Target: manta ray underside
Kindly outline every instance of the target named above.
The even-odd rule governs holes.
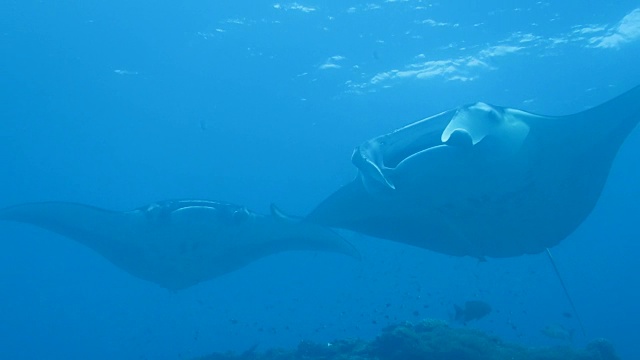
[[[479,103],[444,112],[367,141],[355,149],[352,160],[359,172],[357,177],[328,197],[308,215],[308,219],[326,226],[344,228],[376,237],[397,241],[456,256],[491,257],[507,257],[541,252],[557,244],[575,230],[594,208],[605,183],[613,160],[622,143],[640,120],[640,85],[607,102],[588,110],[568,116],[541,116],[514,109]]]

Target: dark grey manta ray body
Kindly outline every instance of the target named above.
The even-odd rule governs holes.
[[[289,250],[315,250],[335,252],[358,257],[358,253],[352,245],[331,230],[310,222],[285,216],[272,206],[272,213],[268,215],[256,214],[241,206],[219,202],[199,200],[160,201],[128,212],[116,212],[80,204],[60,202],[28,203],[0,210],[0,219],[32,224],[73,239],[97,252],[114,264],[132,275],[155,283],[172,290],[182,289],[235,270],[267,255]]]
[[[358,176],[326,199],[309,214],[308,219],[323,225],[348,229],[373,236],[410,244],[446,254],[479,257],[507,257],[540,252],[557,244],[577,228],[595,206],[605,183],[613,160],[621,144],[640,120],[640,85],[601,105],[573,115],[554,117],[537,115],[518,110],[479,103],[444,112],[367,141],[355,149],[352,159],[359,171]]]

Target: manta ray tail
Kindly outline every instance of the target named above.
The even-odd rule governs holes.
[[[583,334],[586,338],[586,332],[583,323],[574,303],[569,293],[565,283],[560,273],[556,263],[549,249],[546,247],[546,252],[556,274],[564,291],[566,297],[570,304],[582,331]]]

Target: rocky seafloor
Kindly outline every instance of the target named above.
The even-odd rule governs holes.
[[[321,344],[303,341],[294,349],[270,349],[258,352],[252,349],[241,354],[227,353],[214,353],[196,359],[201,360],[315,360],[438,360],[615,360],[619,360],[611,343],[603,339],[598,339],[591,342],[583,349],[576,349],[568,346],[546,347],[528,347],[503,341],[499,338],[477,330],[450,327],[446,322],[437,320],[425,320],[415,324],[406,323],[390,326],[384,329],[381,334],[371,341],[345,339]]]

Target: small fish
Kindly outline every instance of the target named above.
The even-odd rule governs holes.
[[[455,314],[454,319],[465,324],[470,321],[480,319],[484,317],[489,314],[492,310],[491,306],[487,303],[482,301],[475,300],[465,302],[464,308],[455,304],[454,303]]]
[[[557,324],[551,324],[553,325],[548,325],[544,327],[541,331],[541,333],[549,338],[565,341],[572,341],[575,329],[568,329],[561,325]]]

